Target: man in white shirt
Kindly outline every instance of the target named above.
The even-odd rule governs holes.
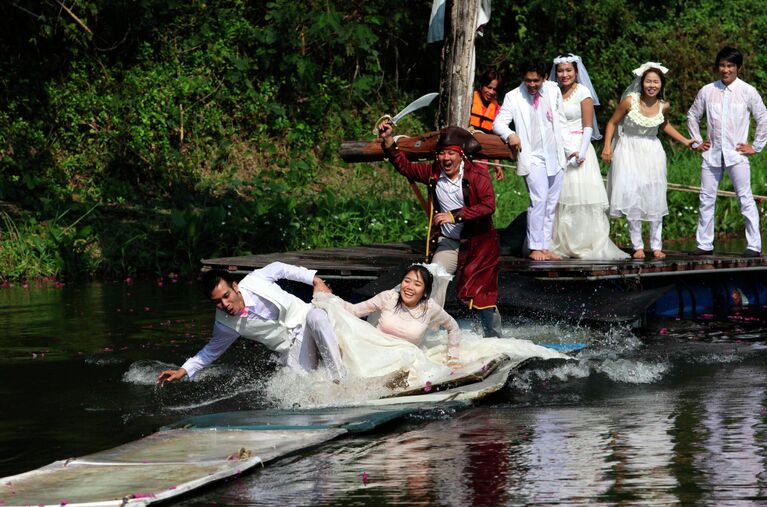
[[[217,307],[212,338],[196,355],[186,361],[180,369],[163,371],[158,377],[157,383],[172,382],[186,377],[193,378],[197,372],[216,360],[240,337],[259,342],[277,354],[280,363],[300,373],[316,369],[320,357],[332,380],[337,381],[343,377],[345,373],[334,331],[325,311],[314,307],[282,289],[276,282],[282,279],[305,283],[313,286],[315,292],[331,292],[325,283],[316,275],[316,271],[279,262],[275,262],[254,271],[238,282],[234,281],[230,272],[214,269],[203,274],[202,281],[203,292]]]
[[[713,249],[716,192],[724,170],[728,172],[739,200],[741,212],[745,220],[747,247],[744,257],[761,257],[761,242],[758,210],[752,194],[750,179],[750,165],[748,157],[762,150],[767,142],[767,110],[757,90],[737,77],[743,62],[742,54],[736,48],[726,47],[717,53],[715,66],[720,73],[720,80],[705,86],[701,89],[688,113],[688,128],[690,136],[695,142],[694,147],[703,153],[701,176],[700,207],[696,237],[698,246],[692,255],[712,255]],[[748,145],[748,138],[750,121],[749,114],[753,116],[757,125],[753,143]],[[703,142],[700,130],[700,121],[705,112],[707,127],[707,140]]]
[[[519,69],[523,80],[519,87],[506,94],[499,112],[494,121],[493,130],[518,154],[517,165],[517,174],[525,178],[530,198],[527,216],[527,239],[530,260],[559,260],[560,258],[548,249],[552,234],[554,215],[568,158],[573,154],[567,154],[563,135],[567,127],[562,96],[557,84],[547,80],[546,64],[540,60],[530,60],[522,63]],[[514,122],[515,132],[508,126]]]

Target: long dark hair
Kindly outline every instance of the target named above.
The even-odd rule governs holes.
[[[424,292],[420,302],[428,300],[430,296],[433,284],[433,276],[429,270],[425,266],[418,264],[413,264],[406,269],[401,278],[401,282],[409,273],[414,272],[421,276],[420,277],[424,284]],[[403,309],[405,305],[404,304],[400,293],[396,306],[397,310]],[[426,310],[424,309],[424,314]]]

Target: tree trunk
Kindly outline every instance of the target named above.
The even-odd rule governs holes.
[[[472,102],[472,91],[475,68],[475,48],[476,26],[480,0],[446,0],[445,9],[445,38],[442,53],[442,63],[440,85],[440,99],[438,119],[438,128],[449,126],[468,128]]]

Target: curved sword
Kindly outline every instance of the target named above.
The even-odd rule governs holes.
[[[419,98],[412,102],[403,109],[398,113],[391,119],[392,123],[396,125],[397,122],[407,115],[414,111],[427,106],[438,96],[438,92],[434,92],[425,95]]]

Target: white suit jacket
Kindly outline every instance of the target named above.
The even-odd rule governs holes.
[[[530,135],[531,107],[532,99],[527,90],[526,84],[522,83],[519,87],[507,93],[500,110],[494,121],[493,131],[506,141],[510,134],[515,133],[520,137],[522,148],[517,161],[517,175],[526,176],[530,173],[532,143]],[[551,122],[553,129],[559,167],[565,170],[567,163],[567,155],[564,134],[567,130],[567,122],[564,112],[564,104],[559,87],[553,82],[544,80],[540,106],[552,112]],[[512,130],[508,125],[513,122],[516,131]]]

